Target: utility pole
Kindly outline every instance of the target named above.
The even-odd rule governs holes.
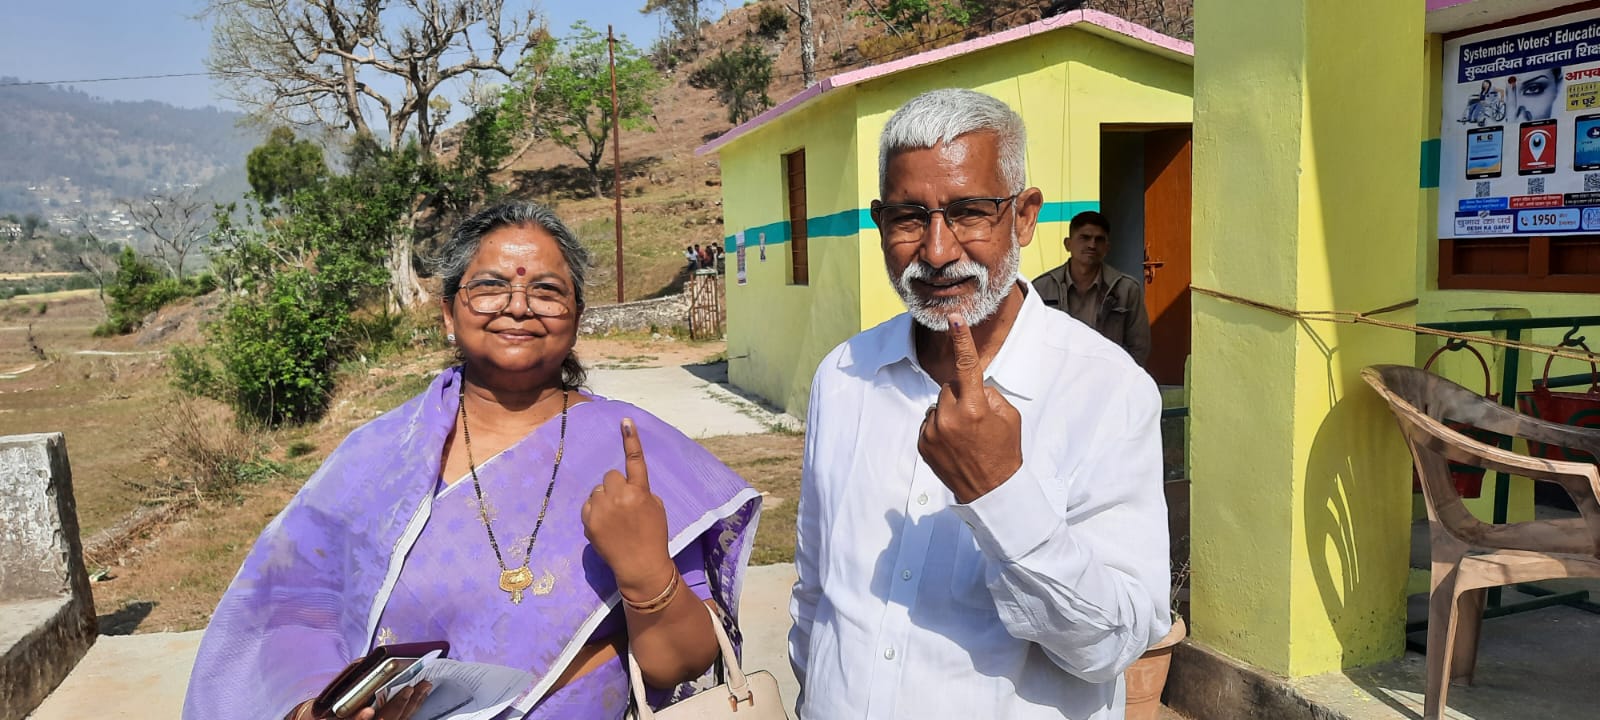
[[[608,50],[610,69],[612,112],[612,131],[614,142],[614,180],[613,193],[615,200],[615,255],[617,286],[616,291],[616,301],[619,305],[624,302],[624,271],[623,248],[622,207],[622,177],[621,173],[619,108],[616,81],[615,54],[616,40],[612,26],[608,24]]]
[[[801,57],[804,85],[808,88],[816,84],[815,69],[815,44],[812,20],[811,0],[798,0],[799,25],[801,44]]]

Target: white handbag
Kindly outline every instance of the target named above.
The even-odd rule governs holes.
[[[645,687],[639,667],[630,647],[628,654],[628,666],[637,720],[788,720],[779,691],[777,680],[768,671],[757,671],[746,674],[742,669],[717,611],[707,605],[720,648],[719,663],[724,666],[726,683],[697,694],[659,711],[652,711],[645,698]]]

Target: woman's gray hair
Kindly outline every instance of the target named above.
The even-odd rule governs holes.
[[[591,254],[565,223],[543,205],[525,201],[512,201],[495,205],[478,212],[460,223],[445,244],[429,263],[434,274],[440,278],[445,302],[452,303],[460,290],[465,271],[480,248],[483,238],[497,230],[508,227],[540,227],[555,239],[572,279],[577,309],[580,314],[585,306],[584,295]],[[564,359],[562,367],[562,383],[565,388],[578,388],[586,386],[586,372],[574,352]]]
[[[887,194],[887,174],[889,160],[895,153],[904,150],[930,148],[969,133],[983,131],[993,132],[997,136],[1000,171],[1009,193],[1021,193],[1026,187],[1026,131],[1021,117],[1005,103],[989,95],[966,89],[948,88],[926,92],[913,98],[898,109],[889,120],[881,134],[879,162],[880,196]]]
[[[435,275],[441,278],[445,301],[453,301],[460,288],[464,273],[479,249],[483,238],[500,228],[536,226],[548,232],[556,241],[573,280],[575,297],[580,310],[585,305],[584,292],[590,261],[590,253],[567,226],[549,209],[539,204],[525,201],[511,201],[489,207],[471,216],[459,224],[448,241],[430,263]]]

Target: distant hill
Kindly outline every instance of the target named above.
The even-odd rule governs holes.
[[[16,79],[0,77],[0,213],[33,213],[48,217],[108,209],[116,198],[137,197],[151,189],[191,185],[206,189],[204,194],[219,198],[237,197],[247,189],[243,171],[245,155],[259,142],[260,132],[238,128],[242,114],[214,109],[185,109],[153,101],[131,102],[101,100],[78,90],[48,86],[2,86]]]

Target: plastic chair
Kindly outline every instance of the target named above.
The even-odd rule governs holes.
[[[1424,720],[1440,719],[1450,683],[1470,685],[1474,672],[1486,588],[1568,577],[1600,578],[1600,466],[1530,457],[1479,442],[1444,425],[1444,419],[1527,440],[1586,450],[1600,458],[1600,430],[1561,425],[1523,415],[1436,375],[1411,367],[1382,364],[1364,369],[1363,377],[1388,403],[1399,424],[1421,479],[1430,528],[1431,572]],[[1559,484],[1574,500],[1581,517],[1499,524],[1482,523],[1466,508],[1451,479],[1449,464],[1453,462]]]

